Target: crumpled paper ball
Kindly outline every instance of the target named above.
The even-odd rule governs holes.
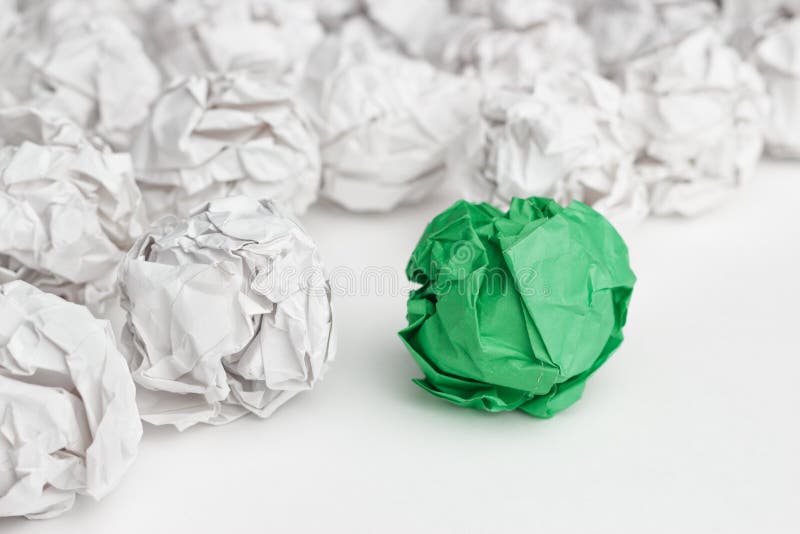
[[[629,265],[627,247],[617,232],[600,214],[578,201],[565,208],[545,198],[513,199],[507,213],[492,206],[459,201],[429,223],[406,268],[408,279],[420,285],[408,298],[408,326],[399,334],[426,377],[414,381],[427,391],[454,404],[492,412],[520,410],[536,417],[550,417],[579,400],[587,380],[623,342],[622,332],[635,279]]]
[[[167,0],[154,10],[152,17],[154,40],[161,67],[168,77],[173,79],[193,75],[203,75],[209,71],[218,72],[245,69],[269,79],[282,79],[290,83],[296,81],[301,74],[306,57],[325,34],[317,19],[313,2],[299,0]]]
[[[731,42],[758,69],[764,80],[772,103],[765,131],[767,150],[774,156],[800,158],[800,132],[797,127],[800,116],[800,2],[783,0],[779,2],[732,2],[725,4]]]
[[[759,40],[752,52],[752,59],[765,81],[772,104],[765,135],[768,149],[771,154],[781,157],[800,158],[800,132],[798,126],[800,122],[800,18],[795,17],[776,23],[763,38]]]
[[[304,95],[314,113],[320,141],[323,166],[322,195],[346,208],[355,211],[388,211],[402,204],[418,201],[439,184],[443,175],[446,150],[476,112],[480,91],[478,85],[472,81],[438,71],[426,62],[407,58],[359,39],[351,40],[346,36],[331,36],[324,41],[312,55],[304,83]]]
[[[6,39],[0,57],[0,103],[28,105],[64,115],[88,131],[99,136],[116,149],[127,149],[133,130],[145,119],[150,104],[160,91],[160,75],[145,52],[140,41],[119,19],[109,13],[92,9],[91,5],[73,0],[59,0],[41,9],[33,9],[23,15],[24,21],[13,35]]]
[[[147,121],[138,132],[130,150],[149,216],[153,219],[168,213],[184,215],[199,204],[217,198],[240,194],[273,200],[301,214],[317,198],[321,173],[319,148],[315,130],[302,104],[284,84],[255,77],[245,71],[195,76],[178,82],[164,92],[154,104]]]
[[[532,3],[517,1],[490,2],[487,14],[456,12],[443,19],[429,38],[425,48],[427,58],[435,65],[451,72],[473,75],[491,87],[530,87],[541,72],[555,68],[595,70],[593,45],[589,37],[575,22],[573,10],[567,5],[550,0],[539,0]]]
[[[321,378],[329,362],[333,360],[335,345],[332,327],[331,292],[315,243],[294,221],[280,214],[272,203],[241,196],[208,202],[183,219],[166,217],[157,222],[133,246],[120,267],[119,280],[127,321],[122,341],[135,382],[140,386],[138,401],[142,419],[156,425],[170,424],[182,430],[197,423],[225,424],[251,412],[265,418],[299,392],[311,389]]]
[[[659,214],[693,215],[709,210],[721,202],[740,185],[751,178],[763,149],[764,123],[769,107],[762,79],[754,68],[743,61],[735,50],[723,44],[718,34],[710,28],[690,34],[675,45],[659,49],[628,64],[624,73],[623,87],[624,93],[623,113],[638,148],[637,170],[648,185],[652,212]]]
[[[0,286],[0,516],[25,516],[32,519],[51,518],[71,509],[77,494],[88,495],[100,500],[116,487],[135,458],[143,429],[135,403],[135,388],[123,357],[116,347],[114,337],[108,323],[94,318],[84,307],[67,302],[54,295],[44,293],[23,282],[15,281]]]
[[[660,47],[673,44],[689,33],[715,23],[719,16],[719,9],[715,0],[584,0],[579,8],[579,21],[591,36],[593,40],[598,61],[603,71],[610,75],[616,75],[629,62]]]
[[[116,313],[114,277],[117,263],[147,224],[139,190],[135,183],[130,157],[124,153],[113,153],[100,148],[83,138],[78,127],[69,121],[25,107],[0,110],[0,164],[0,272],[0,282],[18,278],[73,302],[87,305],[97,316],[114,321]]]
[[[451,153],[448,162],[448,172],[455,181],[466,182],[467,200],[486,201],[506,210],[514,197],[548,196],[563,204],[578,200],[588,204],[618,224],[633,224],[642,220],[648,213],[647,190],[633,167],[634,147],[626,138],[621,112],[622,95],[616,85],[588,71],[552,71],[539,76],[532,91],[489,91],[483,99],[481,116]]]

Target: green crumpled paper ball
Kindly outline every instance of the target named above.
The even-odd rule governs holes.
[[[579,400],[587,380],[621,344],[628,306],[636,278],[629,265],[627,246],[605,217],[578,201],[565,208],[553,200],[542,198],[514,199],[507,214],[490,205],[459,201],[429,223],[405,270],[410,280],[422,286],[410,293],[407,305],[409,326],[399,333],[426,377],[415,382],[432,394],[463,406],[494,412],[518,409],[537,417],[550,417]]]

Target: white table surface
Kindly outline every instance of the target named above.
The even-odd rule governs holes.
[[[800,204],[800,164],[768,162],[761,165],[757,179],[727,205],[699,219],[652,219],[627,236],[637,277],[623,348],[589,381],[583,400],[553,419],[540,421],[520,413],[490,414],[459,408],[429,395],[410,382],[421,374],[395,334],[405,324],[404,265],[426,223],[455,199],[447,186],[421,204],[384,215],[359,216],[320,204],[303,218],[337,279],[338,356],[322,384],[285,405],[270,420],[247,418],[223,427],[198,426],[183,433],[147,425],[137,461],[117,490],[99,504],[82,496],[73,511],[51,521],[0,520],[1,534],[32,534],[58,532],[133,534],[183,533],[391,532],[582,532],[800,532]],[[382,287],[343,288],[348,273],[383,276]],[[386,280],[393,275],[400,284],[395,289]]]

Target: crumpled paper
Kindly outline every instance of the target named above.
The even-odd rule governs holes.
[[[299,392],[311,389],[322,376],[329,362],[333,360],[335,344],[332,327],[331,292],[315,243],[294,221],[280,214],[272,203],[240,196],[212,201],[194,211],[186,220],[167,216],[155,224],[133,246],[120,267],[119,280],[127,321],[122,343],[135,381],[139,386],[138,401],[142,419],[155,425],[171,424],[181,430],[198,423],[225,424],[250,412],[265,418]]]
[[[347,19],[361,14],[363,9],[362,0],[312,0],[317,18],[327,31],[333,31],[341,25]]]
[[[134,34],[145,42],[149,35],[149,25],[148,20],[152,9],[163,0],[5,0],[17,5],[20,12],[29,13],[39,10],[47,10],[55,3],[60,3],[64,6],[68,6],[62,12],[80,13],[83,17],[93,17],[99,14],[110,14],[124,23]],[[58,14],[51,22],[59,24]],[[146,46],[147,42],[142,43]]]
[[[19,25],[19,21],[20,15],[17,6],[16,0],[0,0],[0,40],[4,38],[13,31],[14,28]]]
[[[93,317],[84,307],[67,302],[54,295],[44,293],[23,282],[15,281],[0,286],[0,516],[25,516],[32,519],[51,518],[71,509],[77,493],[101,499],[117,486],[135,458],[142,429],[135,402],[135,388],[123,358],[116,347],[109,324]]]
[[[449,8],[447,0],[362,0],[366,15],[380,28],[386,31],[396,38],[405,52],[413,56],[420,56],[424,54],[427,41],[441,20],[448,15]]]
[[[106,12],[93,10],[90,5],[72,0],[58,0],[42,8],[23,13],[23,21],[14,34],[4,40],[0,63],[0,101],[6,104],[28,105],[64,115],[85,129],[99,136],[116,149],[125,149],[136,126],[144,120],[150,104],[160,90],[160,75],[146,54],[139,39],[116,17]]]
[[[0,282],[21,279],[73,302],[85,304],[98,316],[110,320],[119,327],[114,281],[116,267],[124,253],[146,226],[146,221],[139,190],[135,183],[129,154],[106,151],[85,139],[78,126],[65,119],[25,107],[0,109],[0,228]]]
[[[315,0],[317,17],[329,33],[340,34],[350,25],[365,26],[382,46],[412,56],[423,55],[428,39],[442,19],[449,14],[448,0]]]
[[[475,14],[476,8],[462,12],[455,12],[441,21],[428,39],[425,56],[435,65],[451,72],[473,75],[491,87],[530,87],[540,73],[554,68],[595,70],[595,62],[592,41],[574,20],[574,12],[568,5],[550,0],[531,3],[518,1],[491,2],[487,14]]]
[[[283,84],[256,77],[245,71],[191,77],[173,85],[156,101],[146,122],[139,131],[130,150],[149,216],[153,219],[168,213],[184,215],[199,204],[217,198],[240,194],[258,198],[269,198],[301,214],[317,197],[320,183],[321,167],[317,136],[303,105],[295,98],[291,89]]]
[[[615,76],[625,67],[626,63],[661,47],[673,44],[689,33],[715,23],[719,16],[719,9],[715,0],[584,0],[579,8],[579,21],[592,37],[599,64],[605,73]]]
[[[430,222],[412,255],[406,270],[409,280],[421,285],[408,296],[408,326],[399,334],[426,377],[415,382],[430,393],[458,405],[493,412],[518,409],[537,417],[550,417],[579,400],[587,380],[620,345],[635,277],[630,268],[626,243],[599,213],[578,201],[565,208],[545,198],[515,199],[507,214],[489,205],[459,201]]]
[[[712,209],[739,186],[751,178],[763,148],[763,125],[769,106],[762,79],[754,68],[743,61],[735,50],[721,43],[720,35],[708,28],[690,34],[675,45],[659,49],[628,64],[624,73],[623,88],[624,92],[623,115],[629,121],[638,151],[637,170],[648,185],[652,212],[658,214],[694,215]]]
[[[552,71],[539,76],[532,91],[489,91],[483,99],[481,119],[475,122],[449,155],[448,171],[453,181],[466,182],[466,199],[474,201],[486,201],[506,210],[514,197],[548,196],[565,205],[575,199],[591,205],[616,224],[635,224],[648,214],[647,192],[633,165],[635,148],[627,138],[621,115],[622,96],[616,85],[590,72]]]
[[[294,83],[302,72],[305,58],[324,35],[322,27],[317,20],[314,6],[311,2],[299,0],[166,0],[155,10],[152,17],[154,37],[161,67],[168,77],[175,79],[191,75],[203,75],[209,71],[224,73],[233,70],[245,69],[269,79],[282,79],[288,83]]]
[[[797,126],[800,119],[800,2],[780,1],[755,3],[733,2],[725,6],[731,41],[756,67],[764,79],[772,105],[766,127],[765,137],[768,151],[775,156],[800,158],[800,130]]]
[[[311,56],[304,84],[304,96],[313,110],[320,139],[323,167],[322,195],[346,208],[355,211],[388,211],[403,203],[412,203],[422,198],[439,184],[443,175],[446,150],[476,112],[480,89],[475,82],[438,71],[426,62],[410,59],[370,44],[369,39],[351,39],[346,35],[328,37]]]
[[[83,144],[89,144],[101,150],[107,146],[98,138],[87,138],[85,132],[77,125],[62,115],[28,106],[12,106],[0,108],[0,146],[19,145],[27,141],[43,145],[62,145],[74,147]]]

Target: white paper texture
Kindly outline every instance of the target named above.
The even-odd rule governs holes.
[[[467,200],[481,202],[486,201],[506,210],[513,197],[547,196],[565,205],[575,199],[593,206],[616,224],[631,225],[640,221],[648,214],[647,190],[632,165],[636,147],[627,140],[621,118],[621,93],[614,84],[589,72],[553,71],[539,76],[532,91],[489,91],[482,102],[482,114],[451,152],[447,167],[451,180],[465,184]]]
[[[714,0],[583,0],[579,9],[579,21],[592,38],[596,55],[603,71],[612,76],[618,75],[627,63],[660,47],[672,45],[691,32],[716,23],[719,16],[717,4]]]
[[[128,314],[123,344],[135,382],[140,386],[138,401],[142,419],[154,424],[171,424],[181,430],[198,423],[224,424],[250,412],[265,418],[295,394],[313,388],[334,355],[330,288],[315,244],[296,223],[279,213],[273,204],[239,196],[210,202],[198,208],[186,219],[164,217],[138,240],[121,265],[119,279],[123,306]]]
[[[160,78],[157,70],[146,54],[139,39],[114,15],[92,9],[90,5],[72,0],[59,0],[40,9],[33,9],[23,15],[24,21],[4,43],[0,64],[0,101],[32,106],[64,115],[88,131],[98,135],[118,150],[127,148],[133,129],[144,120],[150,104],[159,92]]]
[[[113,153],[86,140],[78,127],[67,120],[22,107],[0,110],[0,224],[0,282],[21,279],[77,303],[87,304],[98,316],[112,320],[119,327],[119,313],[114,286],[114,271],[124,253],[147,225],[139,190],[134,180],[130,156],[124,153]]]
[[[439,184],[443,175],[446,149],[477,111],[479,88],[475,82],[438,71],[424,61],[413,60],[380,48],[368,39],[348,33],[327,38],[312,55],[304,84],[304,96],[313,110],[320,138],[323,167],[323,195],[346,208],[355,211],[388,211],[401,204],[417,201]]]
[[[651,207],[654,213],[692,215],[707,211],[721,202],[740,185],[751,178],[763,149],[764,121],[770,107],[762,79],[754,68],[743,61],[735,50],[722,44],[719,35],[711,29],[704,29],[689,35],[673,46],[664,47],[629,64],[625,69],[623,114],[635,131],[640,150],[637,159],[637,170],[649,185]]]
[[[109,323],[94,318],[86,308],[65,301],[54,295],[44,293],[25,283],[18,281],[0,285],[0,516],[54,517],[70,509],[78,493],[101,499],[117,485],[135,458],[142,429],[135,402],[135,389],[124,359],[116,347]]]
[[[764,79],[772,104],[765,134],[768,151],[774,156],[800,158],[800,132],[797,127],[800,114],[800,1],[771,1],[755,3],[732,1],[725,4],[726,26],[730,41],[759,71]]]
[[[323,30],[316,18],[314,6],[311,2],[300,0],[289,1],[279,0],[169,0],[161,3],[152,16],[154,38],[163,71],[172,79],[193,75],[203,75],[208,71],[224,73],[230,70],[245,69],[271,79],[279,79],[292,83],[301,74],[305,59],[310,51],[323,36]]]
[[[574,14],[565,3],[547,2],[535,2],[534,10],[526,2],[509,1],[491,5],[486,16],[455,12],[438,23],[426,46],[426,57],[435,65],[448,71],[473,75],[491,87],[528,87],[533,84],[538,74],[556,68],[582,70],[594,70],[595,62],[592,43],[588,36],[574,21]]]
[[[286,85],[253,76],[244,70],[230,73],[190,77],[168,88],[154,104],[147,121],[138,132],[131,149],[138,180],[142,188],[148,213],[152,220],[166,214],[184,215],[198,205],[212,199],[241,194],[257,198],[269,198],[301,214],[317,198],[321,173],[320,155],[316,133],[303,106]]]

